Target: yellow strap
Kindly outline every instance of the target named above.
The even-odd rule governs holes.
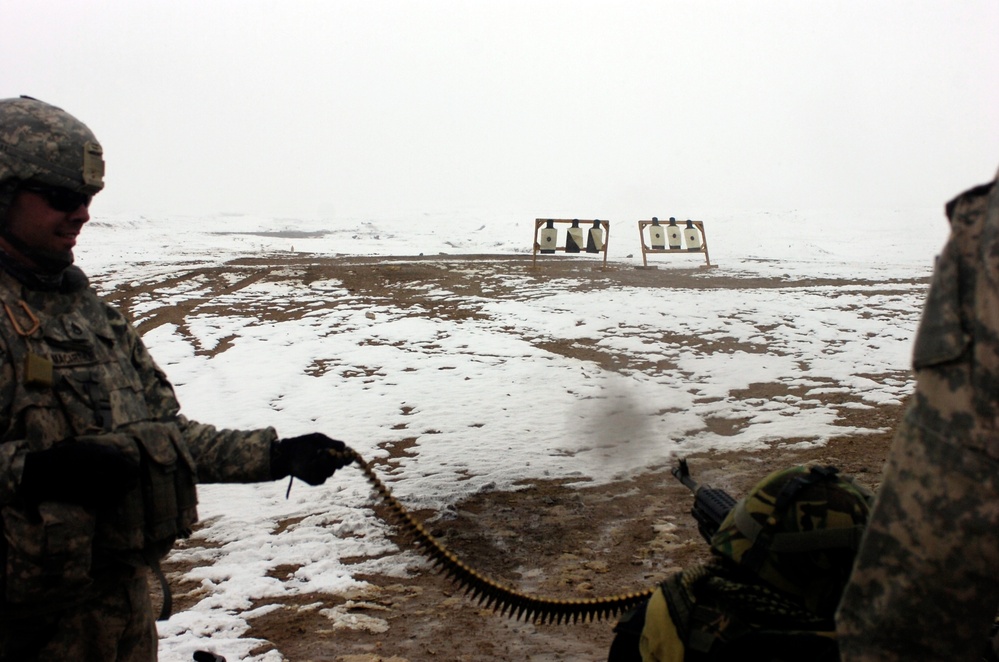
[[[660,588],[655,591],[648,602],[644,626],[640,640],[640,652],[644,662],[682,662],[685,654],[685,648],[670,614],[665,596]]]

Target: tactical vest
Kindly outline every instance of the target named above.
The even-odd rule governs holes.
[[[62,599],[85,587],[102,562],[117,561],[135,565],[156,565],[178,537],[187,536],[196,518],[195,463],[177,424],[151,420],[141,377],[133,364],[123,334],[135,333],[123,323],[115,330],[107,307],[88,287],[72,293],[40,292],[27,289],[9,275],[0,272],[0,330],[15,377],[12,400],[0,405],[9,415],[0,421],[0,443],[24,440],[30,452],[77,440],[114,446],[136,459],[140,467],[140,483],[117,506],[96,511],[68,503],[12,504],[2,509],[5,549],[4,597],[8,603],[34,603]]]
[[[684,646],[684,662],[713,662],[748,659],[775,662],[807,661],[812,662],[834,662],[839,659],[833,619],[823,619],[812,614],[782,595],[745,577],[737,570],[712,562],[674,575],[661,584],[671,620]]]

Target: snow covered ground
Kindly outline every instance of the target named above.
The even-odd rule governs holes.
[[[820,278],[865,281],[852,284],[760,289],[611,288],[582,307],[566,300],[558,283],[522,284],[526,296],[484,300],[489,319],[440,320],[408,315],[387,300],[377,307],[360,307],[340,282],[269,282],[243,289],[225,301],[231,313],[189,317],[187,322],[201,350],[235,336],[225,350],[210,358],[170,324],[154,328],[144,339],[173,382],[188,417],[226,427],[274,426],[285,436],[319,430],[344,440],[369,460],[385,453],[375,445],[424,433],[413,451],[386,480],[406,505],[441,510],[477,490],[509,488],[519,480],[562,477],[607,481],[668,461],[673,455],[709,448],[753,448],[786,437],[814,445],[851,431],[835,426],[836,412],[807,398],[822,390],[848,390],[861,396],[860,407],[899,402],[912,387],[907,374],[910,349],[926,287],[911,280],[928,276],[948,229],[940,209],[905,210],[746,212],[702,212],[715,276],[786,278],[788,283]],[[359,472],[348,467],[319,489],[297,484],[286,501],[284,484],[200,487],[202,527],[196,535],[212,545],[174,552],[200,563],[189,576],[212,590],[202,602],[160,624],[162,661],[190,660],[193,649],[210,648],[230,659],[281,660],[279,652],[248,656],[258,641],[243,638],[253,599],[303,593],[337,593],[363,585],[351,573],[404,574],[418,559],[409,552],[395,554],[384,524],[371,513],[368,489]],[[491,254],[531,254],[534,217],[503,218],[474,212],[371,219],[278,219],[243,216],[145,218],[137,215],[97,216],[84,231],[76,261],[105,292],[121,284],[161,280],[196,265],[218,265],[235,258],[288,252],[371,256]],[[623,374],[540,350],[528,338],[596,339],[601,348],[619,354],[665,360],[676,369]],[[636,219],[610,219],[609,260],[620,265],[642,264]],[[734,401],[729,394],[756,381],[806,387],[806,396]],[[268,304],[312,308],[285,322],[261,324],[240,312],[240,306]],[[735,341],[743,350],[699,354],[663,340],[672,334]],[[707,417],[749,420],[736,434],[721,436],[704,429]],[[703,264],[703,255],[649,257],[663,271]],[[331,608],[332,627],[378,627],[377,618],[361,624]],[[267,570],[285,564],[299,567],[292,582],[267,577]],[[175,285],[168,295],[181,301],[200,292],[198,282]],[[318,360],[337,367],[317,376],[307,370]],[[342,377],[352,369],[365,371],[366,379]],[[278,532],[278,521],[295,518],[296,524]],[[346,567],[341,558],[370,558]],[[453,292],[427,293],[450,302]]]

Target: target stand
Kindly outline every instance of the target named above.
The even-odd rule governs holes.
[[[536,268],[538,254],[546,255],[561,252],[568,254],[603,254],[602,268],[606,268],[610,226],[609,221],[572,219],[544,219],[538,218],[535,222],[533,249],[532,268]],[[564,232],[565,242],[559,246],[559,230],[556,225],[563,226],[568,225]]]
[[[673,216],[665,223],[660,222],[656,216],[651,220],[638,220],[638,228],[642,250],[643,268],[648,268],[648,262],[647,255],[652,254],[678,254],[703,253],[706,261],[705,267],[717,266],[710,263],[707,241],[703,222],[688,220],[678,223]]]

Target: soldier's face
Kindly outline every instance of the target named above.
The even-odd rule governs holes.
[[[15,196],[9,209],[6,221],[8,232],[34,252],[72,261],[72,252],[83,226],[90,218],[87,203],[81,203],[69,212],[54,208],[45,195],[33,191],[21,190]],[[39,267],[31,256],[4,242],[6,248],[30,267]],[[57,206],[66,207],[57,202]]]

